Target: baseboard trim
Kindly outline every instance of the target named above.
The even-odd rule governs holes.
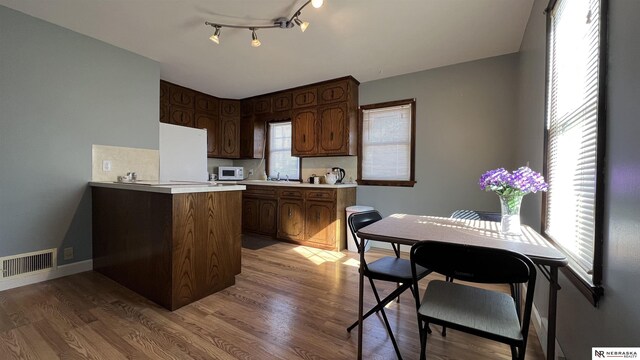
[[[8,279],[0,280],[0,291],[6,290],[19,287],[33,284],[78,273],[93,270],[93,262],[91,258],[90,260],[86,260],[63,265],[57,266],[56,269],[48,272],[30,275],[22,276],[15,279]]]
[[[546,359],[547,349],[547,332],[548,326],[547,319],[541,317],[535,305],[532,305],[532,322],[544,354]],[[555,343],[555,358],[559,360],[561,359],[565,359],[565,357],[561,347],[556,338]]]

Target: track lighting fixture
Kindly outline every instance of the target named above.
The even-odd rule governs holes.
[[[215,29],[214,33],[209,39],[217,44],[220,44],[220,40],[221,28],[225,27],[241,29],[247,29],[251,31],[252,37],[251,46],[256,47],[261,45],[256,33],[256,29],[279,28],[284,29],[288,29],[298,25],[303,33],[309,25],[309,22],[300,20],[301,12],[310,2],[314,8],[318,8],[322,6],[324,1],[322,0],[307,0],[293,15],[288,18],[284,17],[277,18],[271,25],[251,25],[247,26],[223,24],[219,23],[205,22],[205,25],[213,27]]]
[[[209,39],[217,44],[221,43],[220,42],[219,37],[221,32],[221,28],[218,26],[216,26],[215,29],[214,34]]]
[[[251,46],[254,47],[259,47],[261,44],[262,43],[258,40],[257,35],[255,31],[255,28],[252,28],[252,37]]]
[[[309,26],[309,22],[305,21],[301,21],[298,16],[297,14],[294,18],[294,20],[295,24],[299,26],[302,32],[304,32],[307,28]]]

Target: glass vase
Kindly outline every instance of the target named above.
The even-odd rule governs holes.
[[[521,235],[520,216],[520,209],[523,195],[499,195],[501,206],[501,233],[509,235]]]

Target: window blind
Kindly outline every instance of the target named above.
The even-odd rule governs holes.
[[[572,260],[573,269],[586,280],[592,280],[594,259],[597,161],[597,147],[600,43],[600,0],[559,0],[550,14],[549,67],[547,122],[547,180],[550,185],[546,198],[546,210],[545,233],[564,249]]]
[[[285,179],[287,175],[291,179],[300,179],[299,169],[299,158],[291,156],[291,139],[292,129],[291,122],[278,122],[269,124],[269,156],[268,160],[269,168],[269,176],[272,178],[277,178],[279,172],[281,179]]]
[[[411,179],[412,104],[382,108],[368,109],[362,111],[363,120],[362,131],[362,157],[361,176],[363,180],[407,181]]]

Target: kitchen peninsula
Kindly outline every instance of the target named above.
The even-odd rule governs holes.
[[[95,270],[166,308],[172,311],[197,300],[235,284],[235,276],[241,272],[241,206],[243,185],[171,184],[146,184],[102,182],[91,182],[92,191],[93,241],[93,265]]]

